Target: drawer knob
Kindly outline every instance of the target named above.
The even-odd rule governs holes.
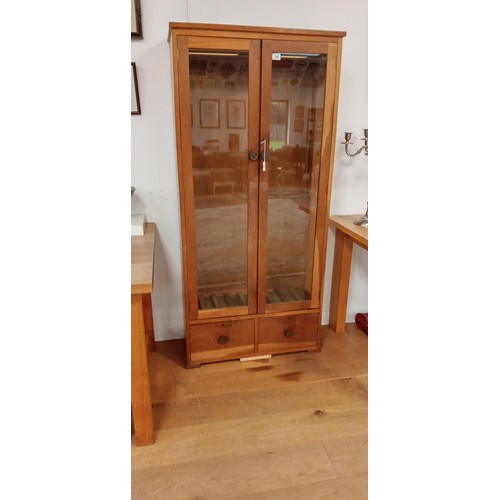
[[[218,343],[222,345],[223,345],[227,344],[228,340],[228,337],[223,335],[221,335],[218,339]]]
[[[286,329],[284,332],[285,337],[289,337],[288,338],[292,337],[294,333],[293,329]]]

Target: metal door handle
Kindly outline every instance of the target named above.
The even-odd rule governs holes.
[[[266,161],[268,157],[267,148],[266,150],[267,143],[266,139],[265,139],[260,142],[261,145],[264,145],[264,149],[262,154],[261,156],[263,160],[262,167],[262,171],[265,172],[267,171]]]

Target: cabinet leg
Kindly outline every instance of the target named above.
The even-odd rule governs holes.
[[[334,260],[330,306],[330,313],[329,324],[335,333],[343,333],[345,329],[346,314],[351,265],[353,241],[343,232],[336,230],[336,236],[334,254]]]

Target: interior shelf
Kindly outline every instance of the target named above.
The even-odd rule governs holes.
[[[210,292],[200,293],[198,299],[199,310],[205,310],[246,306],[248,303],[248,297],[245,291],[234,291],[230,292]],[[309,292],[302,287],[282,287],[280,288],[273,288],[266,290],[266,303],[271,304],[276,303],[302,301],[309,300],[311,296]]]

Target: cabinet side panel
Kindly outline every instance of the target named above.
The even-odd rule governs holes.
[[[337,44],[329,44],[328,51],[324,113],[323,120],[323,134],[321,154],[321,167],[319,183],[318,204],[314,249],[314,275],[312,295],[312,302],[315,307],[321,306],[325,264],[329,212],[333,166],[333,159],[335,147],[335,128],[336,86]]]
[[[178,41],[179,37],[173,34],[171,41],[173,78],[174,82],[174,99],[175,117],[176,145],[178,180],[180,207],[180,220],[182,244],[182,262],[183,284],[184,313],[185,329],[185,333],[186,339],[188,338],[189,298],[189,289],[188,285],[189,277],[187,251],[185,217],[185,203],[183,179],[184,180],[181,129],[180,102],[179,71],[179,52]],[[186,341],[186,351],[188,360],[190,356],[190,349],[189,342]]]
[[[182,156],[182,182],[183,198],[182,203],[184,208],[183,213],[184,228],[183,252],[186,256],[187,278],[187,287],[189,319],[198,319],[198,305],[196,262],[196,246],[194,212],[194,204],[191,138],[191,122],[189,86],[190,78],[189,74],[188,37],[178,37],[179,60],[178,64],[179,72],[178,78],[179,84],[179,125]]]
[[[329,220],[332,192],[332,184],[335,160],[335,144],[337,133],[337,126],[338,108],[340,84],[342,46],[342,38],[339,38],[336,44],[331,45],[329,51],[329,58],[335,59],[335,66],[331,66],[328,71],[328,77],[332,83],[328,91],[334,95],[328,98],[333,101],[332,110],[333,114],[332,118],[331,145],[326,155],[329,166],[328,177],[326,181],[327,188],[325,213],[326,217],[320,230],[323,235],[324,240],[321,247],[323,254],[321,258],[321,271],[319,307],[322,307],[324,294],[324,286],[326,262],[326,256],[328,236]]]

